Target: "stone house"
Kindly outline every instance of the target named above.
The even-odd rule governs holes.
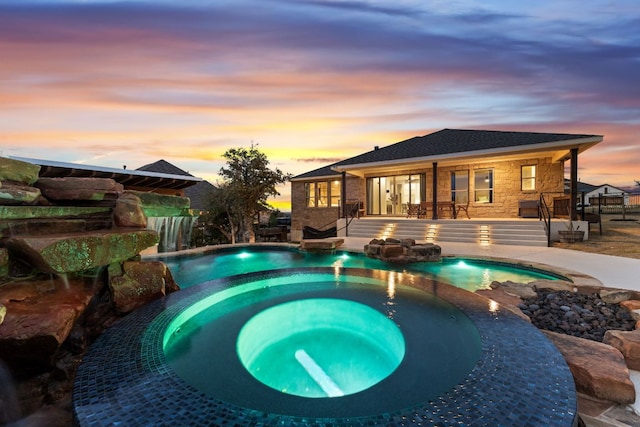
[[[496,218],[517,218],[522,215],[523,207],[542,202],[552,205],[554,197],[564,195],[565,162],[570,166],[570,189],[577,196],[577,155],[602,141],[603,136],[595,135],[444,129],[427,135],[412,138],[384,147],[375,147],[372,151],[293,177],[291,203],[292,241],[301,240],[303,226],[324,229],[336,225],[339,219],[351,213],[359,216],[401,218],[422,216],[434,220],[445,217]],[[571,215],[576,219],[576,206],[571,206]]]

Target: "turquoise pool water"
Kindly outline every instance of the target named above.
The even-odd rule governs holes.
[[[167,257],[162,259],[169,267],[177,283],[184,289],[210,280],[242,274],[268,270],[291,268],[330,267],[360,268],[404,272],[416,274],[472,291],[488,288],[493,281],[509,281],[525,283],[541,279],[557,279],[561,277],[552,273],[510,264],[463,258],[445,258],[440,262],[427,262],[399,266],[369,258],[362,254],[346,252],[339,252],[328,254],[303,252],[295,249],[279,248],[254,248],[241,247],[231,250],[218,251],[197,255]]]
[[[475,366],[481,354],[481,338],[475,325],[459,308],[431,293],[400,284],[400,273],[349,269],[339,274],[325,268],[320,271],[279,270],[224,279],[224,288],[201,299],[178,315],[164,332],[163,347],[169,367],[187,383],[211,397],[246,407],[273,413],[284,413],[302,416],[347,417],[395,411],[436,398],[464,379]]]

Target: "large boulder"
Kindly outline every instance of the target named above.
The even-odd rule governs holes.
[[[389,259],[401,257],[404,255],[404,248],[399,244],[384,244],[386,245],[381,245],[380,250],[380,257],[383,259]]]
[[[422,244],[409,246],[408,249],[407,255],[421,258],[425,258],[430,261],[439,261],[441,258],[441,247],[432,243],[428,243],[426,244]]]
[[[3,182],[0,189],[0,205],[28,205],[37,203],[41,196],[40,189],[22,184],[16,184],[5,182]]]
[[[556,345],[566,361],[573,375],[577,391],[601,399],[622,404],[632,404],[636,398],[634,385],[630,378],[630,374],[622,354],[617,349],[602,343],[548,331],[543,331],[548,338]]]
[[[120,313],[127,313],[153,300],[179,289],[166,265],[158,261],[145,262],[137,261],[128,261],[121,264],[113,264],[109,266],[109,289],[115,309]]]
[[[501,289],[508,294],[522,298],[536,298],[537,294],[532,285],[506,280],[508,281],[502,282],[495,281],[490,284],[491,289]]]
[[[6,245],[9,249],[25,259],[34,267],[43,272],[60,274],[87,270],[102,266],[106,266],[114,262],[122,262],[138,255],[141,251],[158,243],[158,233],[151,230],[131,230],[115,229],[62,235],[38,236],[16,236],[7,240]]]
[[[28,185],[31,185],[37,181],[39,176],[40,166],[29,163],[3,157],[0,157],[0,181],[11,181]]]
[[[619,350],[622,354],[626,362],[628,368],[636,371],[640,370],[640,330],[629,331],[613,330],[608,330],[604,336],[603,343],[607,344]]]
[[[66,280],[59,279],[31,280],[4,284],[0,289],[0,305],[5,305],[6,313],[4,320],[0,326],[0,357],[17,371],[24,373],[33,373],[52,367],[56,353],[69,335],[75,322],[84,312],[96,291],[93,279],[87,278],[70,278]]]
[[[145,228],[147,225],[147,218],[144,212],[140,198],[134,194],[130,193],[124,193],[117,199],[115,207],[113,211],[114,219],[114,224],[118,227],[132,227]]]
[[[100,202],[106,200],[115,200],[123,190],[123,185],[109,178],[92,178],[70,177],[62,178],[40,178],[36,185],[47,199],[57,201],[83,201]]]
[[[189,207],[190,209],[190,200],[188,197],[184,197],[160,194],[151,192],[143,192],[128,190],[124,193],[128,193],[137,196],[141,200],[145,215],[149,218],[154,217],[190,216]]]

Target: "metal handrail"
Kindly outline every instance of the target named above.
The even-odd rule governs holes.
[[[538,203],[539,214],[539,218],[544,221],[546,234],[547,234],[547,246],[550,247],[551,245],[551,213],[543,194],[540,194],[539,205]]]

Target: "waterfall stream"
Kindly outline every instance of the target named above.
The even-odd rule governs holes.
[[[159,233],[160,239],[158,247],[158,252],[171,252],[189,248],[191,239],[192,229],[197,217],[193,216],[176,216],[174,217],[149,217],[147,221],[147,228],[153,230]]]

